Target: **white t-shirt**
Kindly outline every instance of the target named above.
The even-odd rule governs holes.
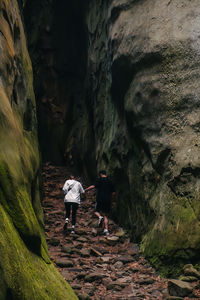
[[[63,190],[66,195],[65,194],[64,202],[72,202],[80,204],[80,194],[85,193],[85,192],[80,182],[79,182],[75,180],[71,180],[71,179],[66,181],[63,187]]]

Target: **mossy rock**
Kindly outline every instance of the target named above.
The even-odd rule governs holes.
[[[24,300],[31,299],[50,299],[78,299],[71,288],[59,273],[51,262],[48,251],[43,228],[44,223],[40,200],[40,190],[39,180],[40,160],[38,146],[37,131],[36,108],[33,87],[33,79],[32,68],[26,45],[26,40],[17,1],[15,0],[11,2],[4,0],[0,2],[0,8],[3,12],[0,17],[0,31],[3,33],[0,37],[1,48],[0,51],[1,56],[0,67],[1,71],[0,92],[0,216],[1,220],[0,225],[0,275],[1,279],[0,288],[0,299]]]
[[[48,264],[37,255],[31,252],[27,249],[12,223],[10,218],[0,204],[0,216],[2,221],[0,227],[0,254],[2,263],[1,268],[5,286],[4,291],[9,289],[13,299],[53,299],[77,299],[71,288],[56,270],[52,263]],[[6,299],[5,297],[0,299]]]

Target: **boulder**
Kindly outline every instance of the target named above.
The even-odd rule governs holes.
[[[82,286],[81,284],[72,283],[71,285],[73,289],[77,290],[81,290]]]
[[[102,262],[107,263],[109,263],[112,259],[112,257],[106,256],[102,256],[101,258]]]
[[[80,250],[80,255],[83,257],[90,257],[90,249],[87,249],[85,248]]]
[[[119,240],[119,237],[115,236],[109,236],[106,238],[107,244],[108,244],[113,246],[117,244]]]
[[[114,281],[110,283],[107,285],[107,290],[121,291],[124,287],[126,287],[128,283],[121,282],[117,281]]]
[[[134,258],[130,255],[121,255],[123,256],[116,257],[115,260],[118,261],[122,262],[124,264],[129,263],[134,261]]]
[[[93,91],[90,106],[94,107],[94,122],[93,127],[95,134],[94,151],[98,166],[107,166],[115,180],[118,190],[114,213],[119,222],[132,230],[135,239],[142,240],[141,249],[159,268],[163,264],[162,273],[171,270],[176,271],[177,262],[190,261],[191,256],[198,259],[200,242],[198,213],[200,209],[199,194],[200,183],[199,126],[200,107],[198,102],[200,91],[198,76],[199,72],[199,23],[198,14],[200,9],[198,0],[191,1],[183,0],[181,2],[160,0],[150,1],[127,1],[110,1],[108,14],[107,7],[98,11],[96,1],[91,5],[86,18],[87,28],[91,38],[88,45],[88,78]],[[82,143],[80,138],[77,142],[78,147]],[[74,129],[74,134],[80,126]],[[101,78],[110,78],[105,81]]]
[[[81,300],[90,300],[91,299],[89,295],[85,293],[80,293],[82,294],[78,294],[78,299]]]
[[[93,236],[97,236],[98,231],[97,233],[97,229],[94,228],[93,227],[91,232]]]
[[[185,298],[176,296],[169,296],[171,295],[167,296],[163,299],[166,300],[182,300]]]
[[[190,284],[186,282],[180,280],[170,279],[172,280],[168,280],[168,290],[170,295],[173,296],[186,297],[191,295],[192,293],[192,288]]]
[[[105,277],[105,274],[96,273],[93,273],[86,275],[84,279],[86,282],[92,282],[98,280],[100,280]]]
[[[84,237],[78,237],[77,240],[78,241],[83,243],[88,241],[88,239]],[[77,231],[76,230],[76,232],[77,232]]]
[[[138,283],[141,285],[146,285],[153,284],[155,281],[155,279],[151,278],[145,278],[137,280],[137,284]]]
[[[48,238],[48,243],[53,246],[58,246],[60,244],[60,240],[56,238],[50,238],[49,240]]]
[[[123,266],[123,262],[121,261],[116,261],[113,266],[115,269],[121,269]]]
[[[120,238],[124,237],[126,234],[126,232],[121,228],[115,233],[115,237],[116,236]]]
[[[66,267],[73,267],[74,265],[73,261],[64,259],[60,259],[55,261],[56,265],[63,268]]]
[[[198,278],[200,278],[200,272],[197,271],[192,264],[188,264],[183,267],[183,271],[186,276],[192,276]]]
[[[179,278],[179,280],[188,282],[192,282],[197,281],[197,277],[191,276],[187,276],[181,275]]]

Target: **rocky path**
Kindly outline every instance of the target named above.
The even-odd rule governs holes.
[[[143,299],[163,299],[163,295],[166,294],[167,281],[160,277],[152,268],[140,253],[137,245],[131,242],[127,234],[113,222],[110,222],[110,236],[106,237],[102,236],[102,229],[97,228],[97,220],[93,214],[93,210],[95,198],[92,192],[88,193],[86,198],[80,205],[77,216],[76,234],[72,234],[63,230],[64,220],[64,208],[62,187],[69,174],[65,168],[61,167],[55,167],[48,164],[43,167],[44,192],[45,191],[43,203],[45,218],[45,229],[51,257],[53,261],[61,273],[71,285],[80,299],[100,299],[104,300],[117,299],[132,299],[136,300]]]

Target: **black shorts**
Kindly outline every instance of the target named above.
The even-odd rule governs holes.
[[[110,212],[111,204],[111,202],[109,201],[103,202],[105,201],[98,201],[97,203],[96,201],[95,210],[95,211],[99,212],[108,213]]]

